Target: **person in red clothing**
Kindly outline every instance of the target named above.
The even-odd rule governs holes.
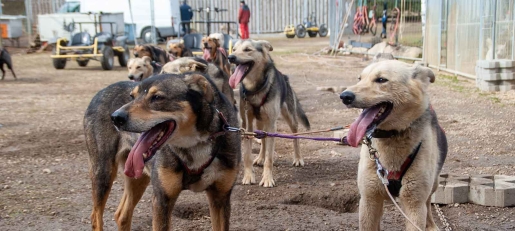
[[[249,37],[249,30],[248,25],[250,17],[250,11],[249,7],[245,4],[245,1],[240,1],[240,7],[238,15],[238,21],[240,25],[241,38],[244,39],[248,39]]]

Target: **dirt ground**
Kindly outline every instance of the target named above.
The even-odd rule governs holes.
[[[90,230],[91,186],[88,174],[88,157],[83,134],[83,114],[93,95],[102,88],[114,82],[126,80],[126,68],[118,67],[111,71],[103,71],[99,63],[91,62],[85,69],[70,61],[65,70],[54,70],[48,53],[25,55],[12,51],[14,64],[19,80],[14,82],[9,72],[0,87],[0,230]],[[277,187],[269,189],[257,185],[245,186],[240,185],[241,175],[233,191],[232,202],[231,230],[356,230],[358,221],[357,208],[359,197],[356,185],[358,149],[342,146],[329,142],[301,141],[301,149],[307,166],[300,168],[291,166],[293,147],[291,141],[277,140],[276,145],[277,156],[274,168]],[[436,83],[431,85],[429,91],[432,103],[447,134],[450,146],[449,153],[443,172],[461,174],[500,174],[513,175],[515,171],[514,118],[515,92],[501,93],[482,93],[474,89],[474,82],[438,74]],[[315,91],[316,86],[348,86],[356,83],[358,73],[369,63],[358,56],[333,58],[313,54],[329,43],[327,38],[284,39],[272,38],[273,56],[280,71],[290,76],[291,83],[308,115],[314,130],[349,124],[357,117],[358,111],[345,108],[335,93]],[[443,212],[454,230],[515,230],[515,208],[486,207],[472,204],[442,206]],[[174,230],[210,230],[207,200],[204,194],[184,191],[179,198],[173,213]],[[133,221],[133,230],[149,230],[151,226],[151,190],[149,186],[141,202],[137,205]],[[113,215],[124,189],[120,170],[119,177],[113,187],[104,216],[106,230],[117,230]],[[382,226],[383,230],[403,230],[405,220],[391,204],[386,206]],[[279,132],[289,132],[284,121],[279,121]],[[256,167],[257,175],[260,179],[262,168]],[[254,155],[258,154],[258,145],[254,144]],[[440,228],[442,224],[433,211]]]

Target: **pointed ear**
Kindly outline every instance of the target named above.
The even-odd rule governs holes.
[[[147,56],[143,56],[145,57],[142,57],[143,61],[146,63],[150,64],[152,62],[152,58]]]
[[[435,81],[435,75],[433,71],[430,68],[422,66],[418,64],[415,64],[413,68],[412,78],[421,81],[427,85],[427,84],[432,83]]]
[[[191,60],[189,64],[190,69],[191,71],[206,72],[208,66],[206,64],[199,62],[195,60]]]
[[[273,51],[273,47],[272,46],[268,41],[264,40],[258,40],[257,42],[263,46],[263,48],[265,48],[269,51]]]
[[[205,100],[209,103],[213,102],[214,98],[214,90],[212,86],[208,80],[203,75],[199,74],[196,74],[192,73],[194,74],[189,74],[185,75],[184,81],[188,86],[189,89],[196,91],[202,94]]]

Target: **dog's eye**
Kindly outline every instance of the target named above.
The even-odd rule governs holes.
[[[388,81],[389,80],[381,77],[378,78],[377,79],[376,77],[375,82],[380,83],[384,83]]]
[[[137,66],[136,69],[140,69],[141,67],[142,66]]]
[[[153,95],[151,99],[152,103],[153,102],[163,99],[163,97],[158,95]]]
[[[361,81],[361,77],[359,75],[358,77],[358,81]]]
[[[252,50],[250,48],[246,48],[245,47],[244,52],[250,52]]]

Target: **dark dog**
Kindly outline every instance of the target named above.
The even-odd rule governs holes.
[[[171,60],[172,61],[178,58],[185,57],[193,57],[193,55],[192,51],[187,48],[183,43],[177,42],[175,43],[170,43],[168,46],[168,50]]]
[[[231,74],[231,68],[227,58],[227,55],[225,49],[220,45],[220,41],[218,39],[211,37],[207,37],[207,36],[202,39],[203,49],[204,50],[203,54],[203,58],[207,61],[214,64],[227,74],[229,77]]]
[[[241,155],[240,138],[238,133],[225,133],[223,126],[237,124],[237,115],[233,105],[217,89],[208,78],[198,73],[187,73],[183,75],[159,75],[146,79],[139,83],[129,82],[116,83],[100,91],[92,100],[85,114],[84,125],[89,154],[93,201],[92,226],[94,230],[102,230],[103,224],[102,217],[106,202],[119,165],[125,165],[125,187],[123,196],[115,215],[119,230],[130,230],[133,210],[151,180],[153,187],[153,230],[171,230],[170,220],[173,207],[181,191],[187,189],[197,192],[206,191],[209,200],[211,221],[213,230],[229,230],[230,196],[238,172]]]
[[[161,48],[157,46],[149,45],[138,45],[134,47],[133,52],[134,56],[143,58],[142,57],[146,56],[150,57],[153,61],[161,63],[163,65],[170,61],[171,60],[169,55],[166,51]]]
[[[1,48],[0,53],[0,70],[2,71],[2,75],[1,80],[4,80],[5,75],[4,64],[8,65],[7,66],[11,71],[15,80],[17,79],[16,75],[13,69],[11,57],[7,50],[5,48]]]
[[[228,58],[232,63],[237,65],[234,73],[230,78],[229,83],[234,89],[239,84],[240,92],[240,113],[242,120],[243,127],[248,131],[253,131],[253,120],[256,119],[257,129],[271,132],[276,132],[276,125],[280,115],[284,118],[293,133],[297,133],[299,121],[303,125],[308,129],[310,128],[309,121],[298,100],[295,93],[289,83],[288,77],[280,73],[276,68],[269,54],[273,49],[270,43],[266,41],[240,40],[235,44],[233,52]],[[272,187],[276,184],[272,174],[274,146],[274,138],[270,137],[262,140],[259,156],[254,160],[254,164],[263,165],[263,175],[260,185],[266,187]],[[244,151],[244,171],[243,184],[250,184],[255,183],[255,177],[252,167],[251,152],[252,145],[250,139],[245,139],[243,143]],[[304,166],[304,162],[299,149],[299,143],[297,139],[294,140],[294,155],[293,166]]]

